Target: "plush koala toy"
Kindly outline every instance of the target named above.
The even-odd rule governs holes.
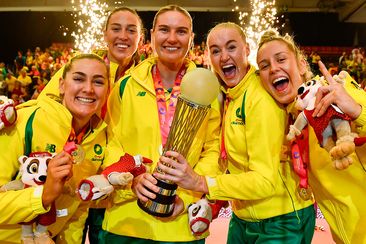
[[[0,192],[2,191],[15,190],[20,190],[25,188],[37,186],[42,185],[45,183],[47,176],[47,170],[49,161],[52,159],[53,155],[47,152],[34,152],[27,156],[21,156],[18,160],[21,165],[20,167],[21,181],[17,180],[12,181],[6,184],[0,188]],[[55,204],[53,203],[49,212],[39,215],[31,221],[26,223],[20,223],[22,226],[22,233],[21,237],[22,243],[27,244],[39,243],[52,244],[54,243],[49,235],[47,230],[47,226],[50,225],[56,221],[56,211]]]
[[[0,130],[4,128],[12,125],[15,123],[17,116],[14,103],[12,99],[10,99],[5,96],[0,96]]]
[[[299,136],[306,125],[312,126],[317,137],[319,144],[329,152],[334,164],[334,167],[341,170],[346,168],[353,162],[349,155],[355,151],[355,146],[354,139],[356,134],[351,133],[350,121],[350,117],[342,112],[337,106],[333,105],[329,106],[325,114],[320,117],[313,117],[312,114],[315,108],[316,92],[323,84],[323,80],[311,80],[306,82],[299,87],[296,105],[298,109],[303,111],[298,116],[294,124],[290,125],[290,129],[286,139],[291,140],[295,139],[295,136]],[[344,74],[340,74],[340,77],[335,77],[336,82],[342,82],[342,78]]]
[[[120,157],[119,161],[109,166],[99,175],[95,175],[91,176],[86,179],[82,180],[79,184],[78,190],[78,194],[81,200],[86,201],[99,199],[105,196],[110,194],[114,189],[113,185],[117,185],[124,186],[131,182],[133,178],[141,174],[146,172],[146,166],[142,163],[152,163],[151,160],[146,158],[139,155],[135,156],[132,156],[126,153],[124,156]]]
[[[222,207],[227,207],[229,202],[225,201],[217,200],[214,202],[210,202],[205,198],[203,198],[198,201],[189,205],[188,210],[189,226],[193,235],[200,236],[209,230],[209,226],[213,219],[217,218]]]

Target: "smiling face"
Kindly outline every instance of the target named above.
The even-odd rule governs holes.
[[[93,115],[99,111],[106,100],[108,89],[108,73],[106,65],[101,60],[84,58],[83,59],[73,60],[69,70],[66,72],[65,77],[60,79],[60,93],[63,97],[63,105],[69,110],[73,117],[74,122],[79,126],[84,126],[90,119]]]
[[[214,70],[220,77],[227,87],[234,87],[243,79],[247,72],[249,65],[248,60],[249,50],[249,46],[245,41],[243,36],[239,32],[239,30],[233,27],[226,27],[222,27],[214,28],[210,33],[208,37],[207,42],[209,50],[209,55],[210,61]]]
[[[156,19],[156,24],[155,22],[154,28],[151,32],[152,46],[158,57],[160,62],[167,64],[176,64],[180,66],[184,59],[191,45],[193,39],[192,24],[190,18],[179,11],[171,10],[159,14]]]
[[[288,104],[294,101],[299,87],[304,81],[304,75],[306,71],[306,65],[304,60],[300,60],[296,58],[295,54],[288,46],[285,42],[278,40],[274,40],[264,43],[259,49],[257,55],[257,61],[261,80],[265,88],[272,96],[276,100],[282,104]]]
[[[119,64],[128,64],[132,56],[136,51],[140,42],[142,37],[141,30],[141,23],[138,16],[133,13],[126,10],[120,10],[112,13],[108,21],[106,28],[104,32],[104,39],[108,46],[108,57],[110,60]]]

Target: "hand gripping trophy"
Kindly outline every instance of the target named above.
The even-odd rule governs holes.
[[[177,104],[167,140],[163,150],[163,155],[168,151],[175,151],[186,157],[196,134],[207,115],[210,109],[210,105],[218,95],[220,85],[215,75],[209,70],[201,68],[197,68],[187,73],[183,78],[181,84],[181,93],[178,98]],[[160,188],[155,199],[150,199],[145,203],[138,201],[139,207],[151,215],[161,217],[168,217],[173,213],[175,196],[177,187],[175,183],[168,181],[164,181],[157,179],[157,186]],[[154,170],[162,173],[158,166]]]

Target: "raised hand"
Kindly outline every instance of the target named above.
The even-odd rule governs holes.
[[[341,84],[335,80],[330,74],[323,63],[319,60],[319,68],[321,72],[324,76],[327,81],[328,81],[329,85],[320,87],[316,95],[315,109],[312,117],[319,117],[323,115],[327,109],[331,104],[337,105],[345,114],[349,115],[352,119],[356,119],[360,114],[362,110],[361,106],[349,95],[345,89],[343,84]]]

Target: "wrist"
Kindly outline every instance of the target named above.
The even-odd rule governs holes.
[[[207,194],[208,194],[208,187],[204,176],[200,175],[197,176],[199,177],[198,182],[199,182],[198,189],[197,191],[200,192]]]

